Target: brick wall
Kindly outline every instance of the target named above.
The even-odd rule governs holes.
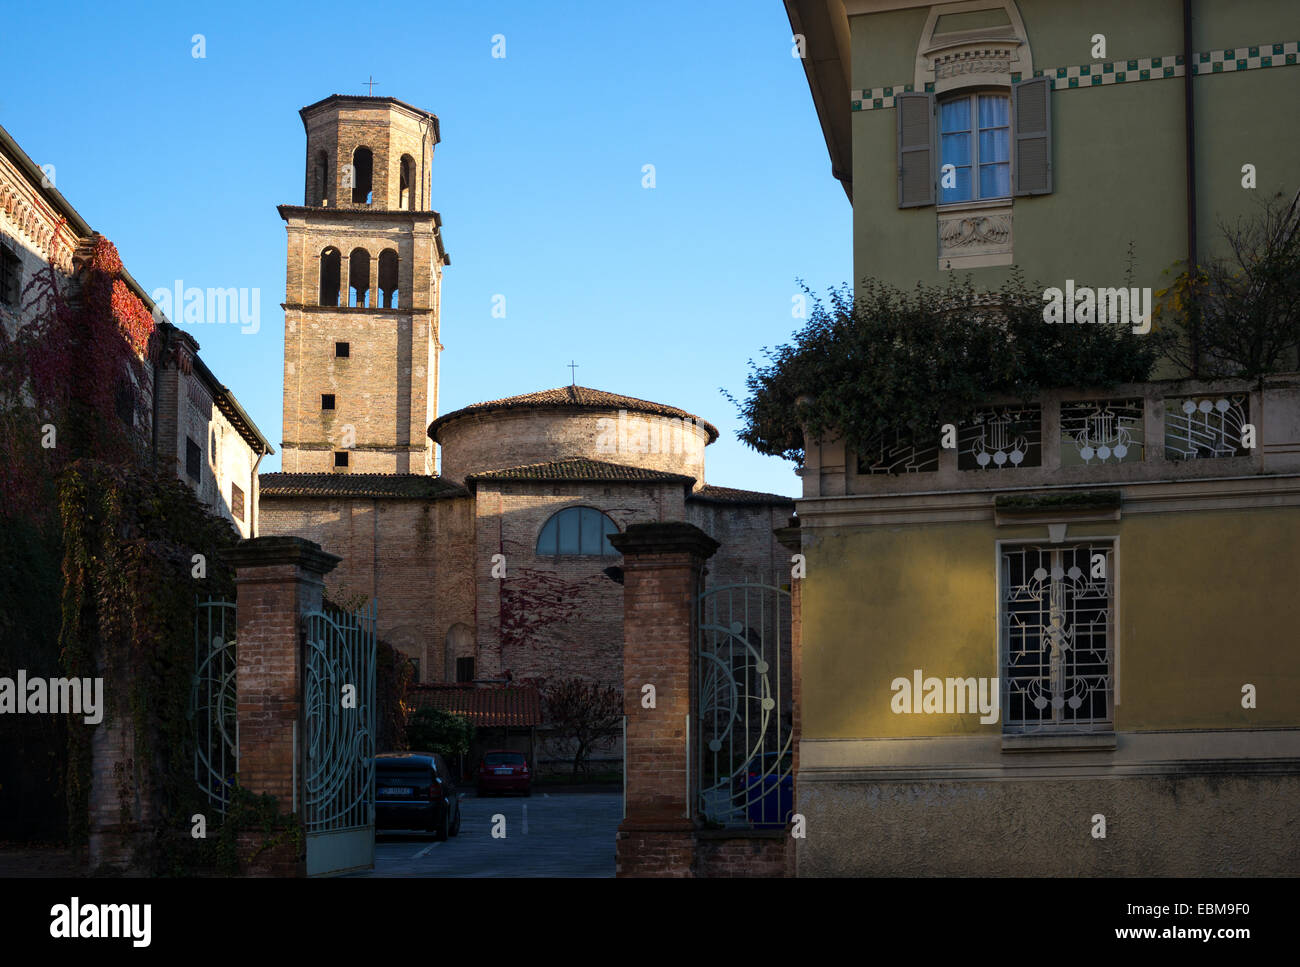
[[[788,830],[762,831],[699,830],[696,835],[695,856],[695,875],[703,877],[792,877],[794,873],[794,852]]]
[[[477,488],[476,517],[478,528],[474,566],[479,618],[478,637],[482,675],[496,675],[508,668],[516,676],[568,677],[577,674],[614,686],[622,684],[623,588],[602,571],[622,563],[618,557],[539,558],[536,553],[537,536],[548,519],[564,507],[591,506],[607,514],[622,531],[635,522],[680,519],[683,515],[683,488],[679,485],[658,485],[558,483],[482,482]],[[575,589],[581,606],[577,615],[567,621],[538,625],[531,646],[502,654],[499,631],[501,582],[491,577],[493,554],[504,553],[507,562],[506,585],[539,587],[530,575],[549,574]]]
[[[326,580],[327,591],[336,598],[361,593],[377,602],[377,635],[419,662],[423,680],[441,680],[444,664],[443,648],[449,631],[457,622],[474,627],[473,583],[467,562],[472,558],[472,500],[463,497],[438,500],[346,498],[264,498],[261,504],[261,530],[264,535],[292,535],[307,538],[343,560]]]
[[[706,586],[715,586],[748,580],[780,586],[790,583],[790,553],[783,548],[773,535],[774,530],[783,526],[794,512],[794,503],[759,505],[714,502],[697,499],[687,500],[685,520],[699,527],[722,545],[707,564]]]

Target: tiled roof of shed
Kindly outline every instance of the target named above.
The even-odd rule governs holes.
[[[433,684],[413,685],[408,694],[408,703],[415,708],[429,708],[464,716],[477,726],[530,726],[543,724],[540,692],[533,686],[488,686]]]
[[[434,476],[421,474],[354,473],[267,473],[259,475],[260,497],[310,497],[413,498],[438,498],[464,496],[468,493],[461,486]]]
[[[468,475],[467,482],[472,486],[475,481],[536,481],[559,482],[614,481],[619,482],[674,482],[693,485],[695,479],[691,476],[651,469],[579,458],[561,460],[480,472]]]
[[[775,494],[709,485],[707,485],[699,490],[689,494],[687,499],[707,502],[739,505],[794,504],[795,498]]]
[[[711,423],[676,407],[580,386],[571,385],[547,390],[469,405],[438,418],[429,426],[429,434],[436,442],[439,429],[455,419],[465,416],[504,410],[527,409],[589,409],[612,410],[624,409],[632,412],[692,420],[705,430],[711,443],[718,438],[718,430]]]

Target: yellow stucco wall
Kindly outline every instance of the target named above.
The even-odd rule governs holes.
[[[1115,710],[1115,728],[1125,730],[1300,726],[1300,510],[1280,508],[1133,515],[1118,522],[1070,525],[1068,538],[1118,535],[1119,703]],[[808,576],[803,589],[803,698],[805,739],[997,734],[1002,723],[980,724],[978,715],[892,713],[891,681],[921,668],[927,677],[997,677],[997,575],[995,545],[998,540],[1031,539],[1047,543],[1045,525],[998,527],[986,522],[806,529]],[[1247,682],[1258,688],[1257,709],[1241,708],[1241,687]]]

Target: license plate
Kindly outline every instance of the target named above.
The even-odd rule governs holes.
[[[414,792],[412,787],[387,787],[380,790],[381,795],[393,796],[406,795],[410,795]]]
[[[498,775],[510,775],[514,772],[511,768],[507,767],[505,768],[497,768],[494,772]]]

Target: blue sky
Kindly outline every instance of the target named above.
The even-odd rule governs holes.
[[[741,397],[748,360],[792,335],[791,300],[802,278],[817,292],[851,279],[851,208],[831,169],[800,62],[791,56],[790,29],[780,0],[658,3],[220,4],[196,13],[168,4],[23,4],[7,10],[0,121],[39,164],[55,164],[57,186],[89,223],[116,243],[128,268],[147,290],[175,285],[261,289],[261,326],[255,335],[231,325],[188,325],[209,365],[280,449],[285,230],[275,205],[302,203],[305,139],[298,109],[334,93],[362,93],[373,74],[376,94],[396,97],[439,115],[442,139],[433,161],[433,200],[452,261],[443,278],[441,413],[475,402],[568,384],[572,358],[580,384],[683,407],[716,424],[723,435],[708,451],[708,479],[715,484],[795,495],[800,488],[791,463],[754,453],[735,438],[738,421],[720,386]],[[494,294],[506,295],[506,319],[490,316]],[[491,57],[494,34],[505,35],[506,58]],[[205,35],[205,58],[192,57],[192,35]],[[641,187],[645,164],[655,165],[656,188]],[[279,470],[278,452],[261,469]]]

